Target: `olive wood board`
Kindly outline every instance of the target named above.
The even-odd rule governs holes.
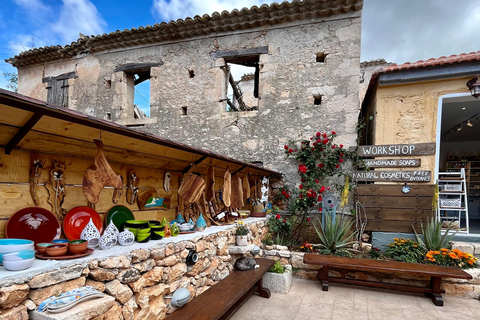
[[[77,254],[74,254],[68,253],[64,255],[60,256],[48,256],[47,254],[37,253],[35,255],[36,258],[43,259],[62,260],[73,259],[86,256],[89,255],[94,252],[94,249],[90,248],[87,248],[85,252]]]

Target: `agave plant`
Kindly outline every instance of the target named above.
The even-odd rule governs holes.
[[[449,224],[445,231],[445,232],[442,236],[442,222],[436,219],[437,218],[433,218],[428,220],[426,225],[424,229],[423,223],[421,223],[421,227],[423,236],[423,241],[419,236],[414,227],[413,227],[417,241],[421,246],[430,251],[433,250],[439,251],[442,248],[447,248],[449,245],[449,243],[456,234],[457,232],[450,234],[448,234],[453,224]]]
[[[356,242],[352,240],[352,236],[356,234],[356,232],[352,232],[353,221],[345,217],[339,217],[334,223],[332,218],[327,214],[324,226],[318,227],[314,224],[315,229],[321,243],[320,246],[325,249],[333,253],[335,253],[340,250],[348,250],[351,245]]]

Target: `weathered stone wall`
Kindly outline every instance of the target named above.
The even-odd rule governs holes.
[[[233,32],[155,45],[83,54],[69,60],[25,68],[19,68],[19,89],[20,93],[46,100],[46,90],[42,78],[74,71],[78,77],[69,81],[69,108],[124,124],[144,124],[141,129],[160,136],[211,150],[245,161],[262,161],[266,167],[280,171],[291,177],[296,173],[295,166],[285,161],[282,148],[287,141],[309,136],[316,131],[328,132],[334,130],[339,134],[338,141],[347,147],[355,144],[359,101],[358,95],[359,89],[361,12],[349,13]],[[226,102],[218,102],[225,97],[226,87],[225,72],[220,68],[225,62],[223,58],[211,60],[210,52],[251,48],[268,46],[268,54],[260,54],[259,110],[247,112],[225,112]],[[150,89],[150,119],[134,119],[124,72],[114,72],[117,66],[129,63],[160,63],[164,65],[151,68]],[[316,62],[316,53],[327,53],[325,62]],[[314,105],[314,95],[322,95],[322,105]],[[195,75],[192,79],[188,70],[193,70]],[[182,107],[188,108],[186,116]]]
[[[147,249],[136,249],[123,255],[88,261],[88,265],[75,265],[73,259],[71,266],[32,276],[22,284],[6,279],[0,279],[0,320],[37,319],[51,319],[52,314],[45,318],[43,314],[33,310],[43,301],[50,297],[85,285],[93,287],[107,295],[106,299],[99,304],[97,300],[82,302],[73,314],[75,320],[92,319],[98,320],[105,319],[163,319],[169,313],[174,312],[174,308],[169,305],[170,300],[164,297],[170,294],[180,287],[187,287],[194,298],[227,276],[233,269],[233,260],[227,248],[235,242],[235,227],[205,236],[200,236],[188,241],[181,241],[165,244],[160,243]],[[265,225],[266,221],[262,219],[248,224],[250,232],[248,236],[249,243],[259,245],[267,232]],[[195,265],[189,266],[185,263],[190,248],[198,252],[199,259]]]

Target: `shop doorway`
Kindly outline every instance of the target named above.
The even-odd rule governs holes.
[[[459,172],[464,171],[465,181],[464,186],[465,190],[459,190],[455,192],[456,187],[453,181],[447,189],[444,185],[449,183],[440,183],[440,199],[453,199],[447,203],[452,204],[447,210],[442,210],[438,213],[447,221],[457,220],[459,229],[466,232],[466,227],[469,226],[469,233],[480,234],[480,101],[469,95],[470,94],[450,94],[442,97],[439,101],[439,107],[437,127],[437,147],[435,175],[435,181],[446,172]],[[457,203],[462,209],[454,210]]]

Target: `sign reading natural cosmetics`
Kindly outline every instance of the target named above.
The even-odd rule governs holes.
[[[408,156],[429,155],[435,154],[436,143],[421,143],[419,144],[374,145],[359,146],[357,150],[357,154],[362,157]],[[408,171],[372,171],[358,171],[353,174],[353,180],[358,181],[398,182],[431,182],[431,171],[426,170]],[[365,165],[370,168],[385,168],[408,167],[420,167],[421,159],[364,159]]]

